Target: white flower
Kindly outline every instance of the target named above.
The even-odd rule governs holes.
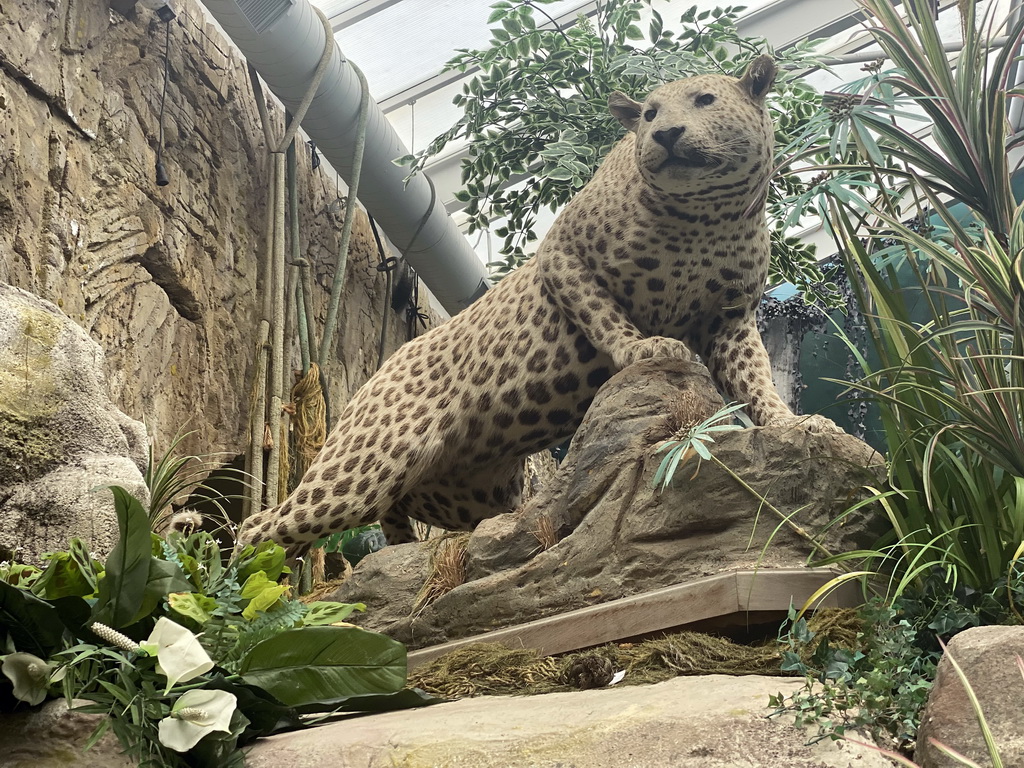
[[[3,657],[2,666],[2,673],[14,683],[13,693],[16,698],[33,706],[41,703],[46,697],[53,667],[42,659],[32,654],[21,652],[14,652]]]
[[[173,705],[170,716],[159,721],[158,740],[165,746],[179,752],[186,752],[196,745],[204,736],[213,731],[230,732],[230,721],[237,704],[236,696],[226,691],[197,689],[185,692]]]
[[[187,629],[165,617],[161,617],[157,622],[147,641],[141,644],[141,650],[151,656],[156,656],[158,660],[157,671],[168,678],[167,690],[177,683],[190,680],[212,669],[214,664],[193,633]]]

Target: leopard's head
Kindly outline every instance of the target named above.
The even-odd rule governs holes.
[[[671,193],[687,192],[698,186],[726,184],[755,175],[761,180],[770,172],[775,132],[765,106],[765,98],[777,74],[777,68],[770,56],[762,55],[753,61],[740,79],[719,75],[701,75],[666,84],[654,90],[641,104],[617,91],[609,99],[610,112],[629,130],[636,133],[635,148],[637,165],[642,177],[655,189]]]

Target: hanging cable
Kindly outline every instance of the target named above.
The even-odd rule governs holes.
[[[351,62],[349,62],[360,83],[361,94],[360,109],[357,124],[347,202],[334,278],[332,284],[327,315],[319,350],[318,362],[321,369],[325,369],[332,350],[342,291],[344,286],[350,239],[356,211],[356,203],[363,162],[369,113],[370,99],[368,84],[361,70]]]
[[[165,186],[169,185],[169,178],[162,161],[164,146],[164,119],[166,99],[169,83],[169,53],[171,34],[170,36],[171,21],[174,17],[174,13],[168,6],[164,6],[171,13],[167,14],[161,13],[160,17],[165,25],[165,43],[163,61],[163,79],[158,118],[158,137],[155,166],[155,179],[158,186]]]
[[[381,239],[377,225],[373,217],[369,217],[372,232],[377,246],[379,259],[377,270],[385,274],[385,294],[383,298],[383,307],[381,329],[378,346],[376,370],[380,369],[385,358],[386,339],[389,328],[389,317],[392,310],[391,305],[391,296],[393,285],[393,272],[399,264],[398,258],[386,255],[386,250]]]

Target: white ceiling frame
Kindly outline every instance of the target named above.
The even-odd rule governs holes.
[[[330,16],[329,21],[335,34],[344,27],[354,24],[367,18],[378,12],[396,4],[402,0],[362,0],[341,11]]]
[[[825,3],[820,0],[777,0],[772,4],[740,18],[736,24],[740,35],[764,36],[774,48],[782,48],[809,37],[830,35],[857,24],[858,10],[855,0],[835,0]],[[385,114],[412,103],[426,95],[457,81],[470,78],[479,69],[474,67],[463,72],[455,71],[439,72],[394,94],[381,99],[378,104]],[[592,0],[556,18],[556,24],[560,28],[572,25],[580,14],[591,16],[596,12],[596,3]],[[372,3],[390,5],[398,0],[365,0],[365,5]],[[537,26],[542,29],[552,28],[549,22]]]

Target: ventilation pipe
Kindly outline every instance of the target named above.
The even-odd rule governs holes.
[[[376,104],[371,102],[358,197],[442,305],[452,316],[484,293],[488,285],[485,267],[449,216],[426,175],[418,173],[406,186],[407,169],[393,165],[393,160],[410,153]],[[324,50],[327,35],[323,23],[309,0],[202,0],[205,6],[287,109],[294,110],[300,103]],[[333,39],[334,54],[301,126],[320,151],[347,182],[350,174],[361,98],[360,82]]]

